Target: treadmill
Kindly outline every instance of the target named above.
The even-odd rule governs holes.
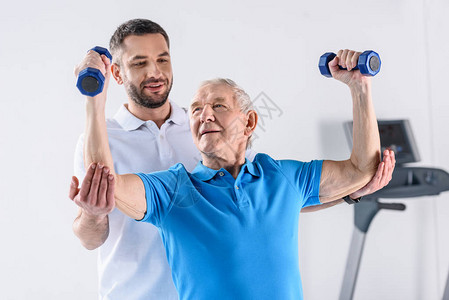
[[[391,149],[395,152],[396,162],[396,166],[390,183],[382,189],[370,195],[364,196],[360,202],[354,205],[354,228],[341,290],[339,300],[352,300],[355,288],[367,232],[373,219],[381,209],[386,209],[402,211],[407,207],[402,203],[385,203],[379,202],[380,198],[391,198],[395,199],[438,195],[442,192],[449,190],[449,174],[443,170],[436,168],[414,167],[403,166],[406,163],[418,162],[420,159],[417,147],[412,132],[410,124],[408,120],[378,120],[378,124],[380,136],[382,152],[387,148]],[[344,123],[345,131],[347,137],[350,145],[352,146],[352,121]],[[443,300],[449,300],[449,274],[443,296]]]

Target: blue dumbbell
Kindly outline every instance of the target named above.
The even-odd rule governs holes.
[[[362,53],[359,57],[357,66],[351,70],[360,70],[361,74],[368,76],[375,76],[380,70],[381,65],[381,61],[379,55],[375,52],[371,50],[367,50]],[[327,64],[332,60],[333,60],[336,54],[331,52],[327,52],[320,57],[319,64],[319,69],[322,75],[328,77],[333,77]],[[339,67],[343,70],[347,70],[345,68]]]
[[[104,84],[105,79],[103,75],[100,70],[93,68],[88,67],[80,72],[78,76],[77,84],[76,85],[82,94],[88,96],[92,97],[102,92]],[[92,50],[98,52],[100,55],[103,54],[107,56],[112,61],[112,56],[107,49],[102,47],[97,46],[91,49]]]

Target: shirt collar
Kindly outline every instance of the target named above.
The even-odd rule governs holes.
[[[225,172],[226,170],[222,168],[219,170],[210,169],[202,164],[202,161],[199,161],[192,173],[194,176],[203,181],[207,181],[213,178],[219,171]],[[260,172],[258,168],[255,164],[251,162],[247,159],[245,159],[245,162],[242,167],[240,172],[243,172],[241,171],[247,172],[256,177],[260,177]]]
[[[257,165],[255,163],[251,162],[247,159],[246,158],[246,162],[244,166],[249,173],[256,177],[260,177],[260,172]]]
[[[172,122],[178,125],[181,125],[188,121],[187,109],[183,108],[180,108],[176,103],[172,102],[170,102],[171,108],[171,113],[169,117],[166,122]]]
[[[119,124],[122,128],[128,131],[132,131],[137,129],[141,126],[146,123],[146,122],[138,118],[128,111],[125,105],[121,105],[118,111],[115,115],[114,118]],[[184,124],[188,120],[187,111],[174,103],[170,101],[171,108],[171,112],[169,117],[165,122],[171,122],[175,124],[180,125]]]

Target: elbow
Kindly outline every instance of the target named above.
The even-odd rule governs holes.
[[[102,243],[100,244],[96,244],[88,243],[84,241],[80,240],[82,246],[86,249],[92,251],[90,250],[94,250],[98,248],[102,245]]]
[[[352,156],[350,160],[351,160],[353,167],[358,170],[358,173],[363,177],[365,177],[372,178],[375,174],[379,164],[381,162],[380,151],[378,151],[366,160],[362,161],[356,159]]]
[[[90,250],[94,250],[102,246],[105,241],[101,239],[91,239],[87,238],[75,233],[75,234],[79,239],[81,244],[85,249]]]
[[[378,167],[381,162],[381,159],[380,148],[373,157],[367,171],[369,174],[371,179],[374,175],[375,175]]]
[[[380,155],[377,155],[372,157],[372,159],[362,164],[355,162],[351,160],[353,170],[355,171],[352,178],[353,182],[356,183],[357,188],[360,188],[368,184],[375,175],[378,168],[378,166],[380,162]]]
[[[76,219],[72,226],[72,229],[75,235],[80,241],[81,244],[85,249],[90,250],[94,250],[98,248],[103,245],[106,240],[107,236],[107,235],[99,235],[91,232],[87,232],[83,230],[83,229],[78,222],[80,221]]]

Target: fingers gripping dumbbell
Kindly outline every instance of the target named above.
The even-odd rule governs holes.
[[[367,50],[362,53],[359,57],[358,62],[356,67],[351,70],[360,70],[361,74],[368,76],[375,76],[380,70],[381,65],[381,61],[379,55],[375,52],[371,50]],[[328,64],[331,61],[335,58],[336,54],[331,52],[327,52],[320,57],[319,64],[319,68],[322,75],[328,77],[332,77]],[[340,67],[341,70],[347,70],[344,68]]]
[[[77,84],[76,85],[82,94],[88,96],[92,97],[102,92],[104,84],[105,78],[99,69],[92,68],[88,67],[80,72],[78,76]],[[112,56],[107,49],[102,47],[97,46],[91,49],[91,50],[95,51],[101,55],[103,54],[112,60]]]

